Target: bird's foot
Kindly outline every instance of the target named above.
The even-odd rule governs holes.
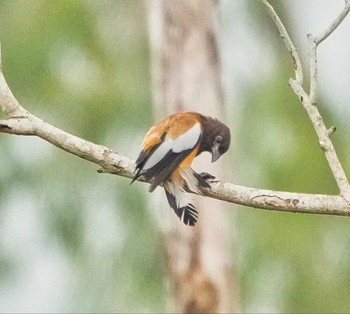
[[[210,183],[218,182],[218,180],[215,180],[216,177],[206,172],[201,172],[199,175],[205,182]]]

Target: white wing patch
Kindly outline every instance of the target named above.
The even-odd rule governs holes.
[[[201,133],[201,128],[199,123],[197,122],[193,127],[183,134],[177,138],[173,140],[169,138],[165,139],[163,143],[161,144],[144,165],[143,169],[146,170],[151,168],[163,159],[167,153],[171,150],[175,153],[179,153],[186,150],[194,148],[197,143]]]
[[[177,208],[181,208],[186,207],[193,201],[192,199],[177,182],[169,181],[168,181],[164,183],[164,186],[170,194],[171,194],[175,197],[176,203]]]
[[[194,148],[196,144],[197,143],[201,133],[201,128],[199,123],[197,122],[193,127],[183,134],[174,140],[173,141],[173,150],[176,154],[185,150]]]

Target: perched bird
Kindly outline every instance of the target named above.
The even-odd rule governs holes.
[[[153,126],[150,129],[146,134],[141,145],[142,150],[136,161],[136,173],[131,183],[142,176],[150,183],[150,187],[149,191],[153,192],[156,187],[161,184],[163,185],[169,204],[173,209],[178,217],[187,225],[193,226],[197,221],[198,213],[185,192],[187,189],[200,194],[200,187],[209,187],[209,185],[203,177],[190,168],[193,159],[204,151],[212,153],[212,162],[215,162],[223,154],[228,150],[230,143],[230,131],[228,127],[216,119],[211,118],[195,112],[184,112],[170,115]]]

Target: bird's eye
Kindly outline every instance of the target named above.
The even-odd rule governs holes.
[[[219,134],[217,137],[216,135],[215,142],[219,144],[222,142],[222,138]]]

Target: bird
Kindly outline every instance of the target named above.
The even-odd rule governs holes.
[[[141,151],[136,161],[135,169],[135,173],[131,183],[143,176],[144,180],[150,183],[149,191],[152,192],[160,185],[164,186],[165,193],[169,204],[176,214],[185,225],[194,226],[198,219],[198,213],[187,193],[188,190],[201,195],[201,187],[210,188],[207,178],[216,178],[206,173],[198,174],[190,167],[195,157],[199,155],[203,152],[210,152],[212,156],[211,161],[215,162],[229,149],[231,136],[230,130],[225,124],[214,118],[209,117],[196,112],[184,112],[173,114],[168,116],[151,127],[144,137],[141,146]]]

